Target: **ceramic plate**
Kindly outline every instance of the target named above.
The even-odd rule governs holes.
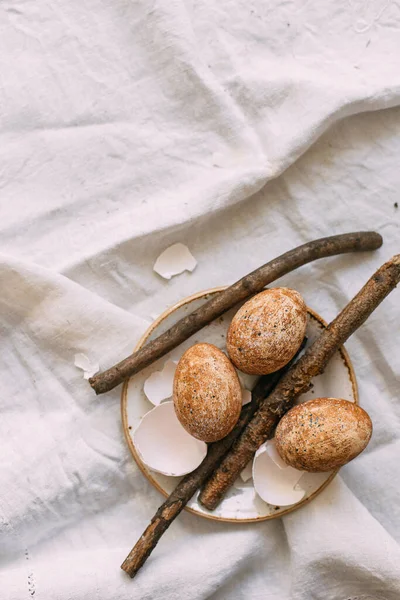
[[[180,478],[164,476],[148,469],[141,461],[135,449],[131,435],[141,419],[153,406],[147,399],[143,391],[144,382],[153,371],[161,369],[168,358],[178,359],[187,348],[198,342],[210,342],[225,351],[225,337],[230,322],[238,307],[236,307],[204,328],[173,351],[130,379],[123,387],[121,402],[123,428],[130,449],[139,467],[151,483],[165,496],[170,495]],[[296,504],[290,506],[278,507],[266,503],[257,496],[251,480],[245,483],[239,478],[216,510],[212,512],[206,510],[197,501],[197,494],[192,498],[186,509],[206,518],[232,522],[244,522],[264,520],[279,517],[296,509],[312,499],[325,488],[338,472],[334,471],[329,473],[311,474],[303,474],[300,486],[307,491],[304,498]],[[297,401],[301,402],[318,397],[339,397],[358,403],[357,384],[352,366],[346,351],[342,347],[330,361],[324,373],[313,380],[313,387]],[[185,315],[197,309],[214,294],[225,288],[219,288],[196,294],[183,300],[163,313],[149,328],[138,343],[136,350],[165,331]],[[308,345],[313,342],[326,324],[315,312],[309,309],[310,316],[307,328]]]

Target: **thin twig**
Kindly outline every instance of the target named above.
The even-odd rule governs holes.
[[[225,290],[217,294],[197,310],[184,317],[164,333],[139,350],[107,370],[94,376],[88,381],[97,394],[108,392],[128,378],[151,364],[186,340],[195,333],[240,302],[259,292],[267,285],[279,278],[303,265],[318,259],[344,253],[374,250],[382,246],[382,237],[376,232],[356,232],[323,238],[307,243],[292,250],[267,263],[241,279]]]
[[[246,455],[244,462],[234,476],[228,475],[229,484],[233,481],[251,458],[258,447],[269,435],[273,426],[298,395],[305,391],[314,377],[323,371],[329,359],[349,337],[367,318],[400,281],[400,254],[381,267],[362,289],[327,328],[299,361],[288,370],[269,397],[266,404],[262,404],[239,438],[239,447],[243,449],[239,454],[241,459]],[[155,547],[162,535],[184,507],[183,494],[191,495],[197,490],[197,483],[188,475],[177,487],[160,508],[143,534],[121,566],[131,577],[135,576]],[[188,485],[188,490],[178,487]],[[213,468],[209,471],[204,467],[206,473],[212,472]],[[236,469],[236,460],[232,466]]]
[[[206,457],[197,469],[187,475],[179,482],[174,490],[159,509],[136,546],[122,566],[131,576],[138,571],[156,545],[159,539],[195,493],[203,484],[215,469],[226,453],[254,415],[262,400],[268,396],[283,375],[294,362],[304,347],[307,339],[305,338],[300,348],[290,363],[278,371],[260,378],[251,393],[252,397],[251,402],[243,407],[238,422],[232,431],[223,439],[209,445]]]
[[[293,404],[296,398],[308,389],[312,378],[322,373],[333,354],[368,317],[400,281],[400,254],[382,266],[336,318],[321,334],[303,356],[284,376],[274,390],[268,400],[268,404],[261,403],[259,410],[225,457],[200,494],[199,502],[209,510],[214,510],[229,489],[244,466],[251,460],[259,446],[270,437],[278,421]]]

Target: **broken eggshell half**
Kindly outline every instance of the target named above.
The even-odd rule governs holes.
[[[191,272],[195,269],[197,262],[186,245],[180,243],[176,243],[169,247],[160,254],[155,263],[153,269],[154,271],[164,278],[169,280],[173,276],[180,274],[186,270]]]
[[[254,458],[252,472],[255,491],[263,500],[269,504],[280,506],[288,506],[299,502],[305,496],[305,490],[299,488],[298,483],[304,472],[288,466],[282,460],[276,451],[275,440],[269,440],[261,446],[257,451]]]
[[[156,406],[160,404],[164,400],[172,397],[173,391],[173,382],[176,369],[177,363],[169,359],[164,365],[162,370],[153,372],[146,380],[144,383],[144,392],[149,401]]]
[[[207,445],[189,434],[182,426],[176,416],[173,401],[162,403],[145,414],[132,436],[135,447],[143,463],[151,470],[170,476],[182,476],[192,471],[198,467],[206,455],[207,451]]]

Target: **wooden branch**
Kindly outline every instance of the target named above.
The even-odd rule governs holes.
[[[295,361],[307,342],[305,338],[298,352],[291,362],[282,369],[274,373],[261,377],[252,392],[252,401],[243,407],[238,422],[232,431],[223,439],[209,445],[206,457],[195,471],[185,476],[158,510],[151,522],[120,568],[125,571],[133,578],[155,547],[161,537],[191,498],[211,474],[254,415],[262,400],[271,392],[282,376]]]
[[[232,465],[230,458],[228,466],[232,470],[227,473],[229,480],[217,479],[219,485],[233,482],[261,444],[268,438],[274,425],[291,405],[295,398],[306,390],[314,377],[323,371],[328,361],[335,352],[347,339],[367,318],[400,281],[400,254],[381,267],[362,289],[314,343],[301,359],[287,371],[265,403],[261,400],[259,409],[246,427],[242,420],[239,441],[232,446],[234,440],[233,432],[223,440],[211,445],[204,461],[194,472],[185,477],[159,509],[148,527],[121,566],[131,577],[135,576],[155,547],[162,535],[177,516],[202,482],[208,477],[228,449],[228,457],[236,457]],[[226,462],[224,458],[218,471],[222,477]],[[213,486],[214,499],[222,488]],[[254,399],[257,389],[267,378],[262,378],[254,391]],[[249,409],[245,406],[242,414]],[[231,445],[234,452],[229,451]],[[236,470],[235,476],[231,474]]]
[[[244,438],[250,445],[252,432],[258,428],[265,429],[261,442],[253,444],[255,451],[269,434],[271,427],[271,420],[274,424],[290,405],[295,397],[306,390],[312,378],[322,371],[329,359],[344,342],[368,317],[397,284],[400,280],[400,254],[380,268],[366,285],[322,334],[300,360],[288,370],[268,399],[268,406],[261,402],[260,407],[239,438],[239,445]],[[212,456],[213,448],[217,448],[224,440],[211,445],[208,453],[202,464],[195,471],[184,478],[160,508],[143,534],[121,566],[131,577],[135,576],[153,550],[163,534],[197,489],[198,485],[208,477],[227,449],[225,445],[217,460]],[[251,427],[251,435],[247,435]],[[251,452],[248,461],[253,456]],[[252,425],[256,422],[257,428]]]
[[[400,255],[397,255],[379,269],[329,326],[321,334],[303,356],[282,378],[268,399],[268,403],[261,402],[260,408],[241,435],[221,462],[219,466],[206,484],[199,497],[201,504],[209,510],[215,509],[242,470],[252,458],[259,446],[270,437],[278,421],[293,404],[296,398],[308,389],[312,378],[322,373],[333,354],[368,317],[372,312],[397,285],[400,281]]]
[[[374,250],[382,246],[382,237],[376,232],[356,232],[323,238],[307,243],[292,250],[267,263],[241,279],[225,290],[217,294],[197,310],[186,316],[164,333],[146,345],[141,349],[107,370],[89,379],[90,384],[97,394],[108,392],[127,379],[169,352],[205,326],[240,302],[261,291],[264,287],[277,279],[301,266],[318,259],[344,253]]]

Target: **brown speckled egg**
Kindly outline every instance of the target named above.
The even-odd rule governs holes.
[[[301,295],[294,290],[286,288],[272,288],[258,294],[245,303],[234,316],[230,325],[227,336],[227,347],[230,358],[237,368],[246,373],[257,375],[268,374],[281,368],[291,360],[299,348],[305,335],[307,323],[307,308]]]
[[[242,401],[241,386],[235,369],[225,354],[215,346],[207,343],[200,343],[191,347],[182,356],[175,371],[173,397],[176,414],[183,427],[193,436],[206,442],[211,442],[219,440],[226,436],[233,428],[237,422],[241,411]]]
[[[357,405],[346,400],[333,398],[317,398],[294,407],[282,418],[277,427],[275,437],[277,450],[282,459],[289,465],[297,469],[312,472],[322,472],[329,471],[344,465],[353,459],[365,449],[372,435],[372,423],[368,414]]]

